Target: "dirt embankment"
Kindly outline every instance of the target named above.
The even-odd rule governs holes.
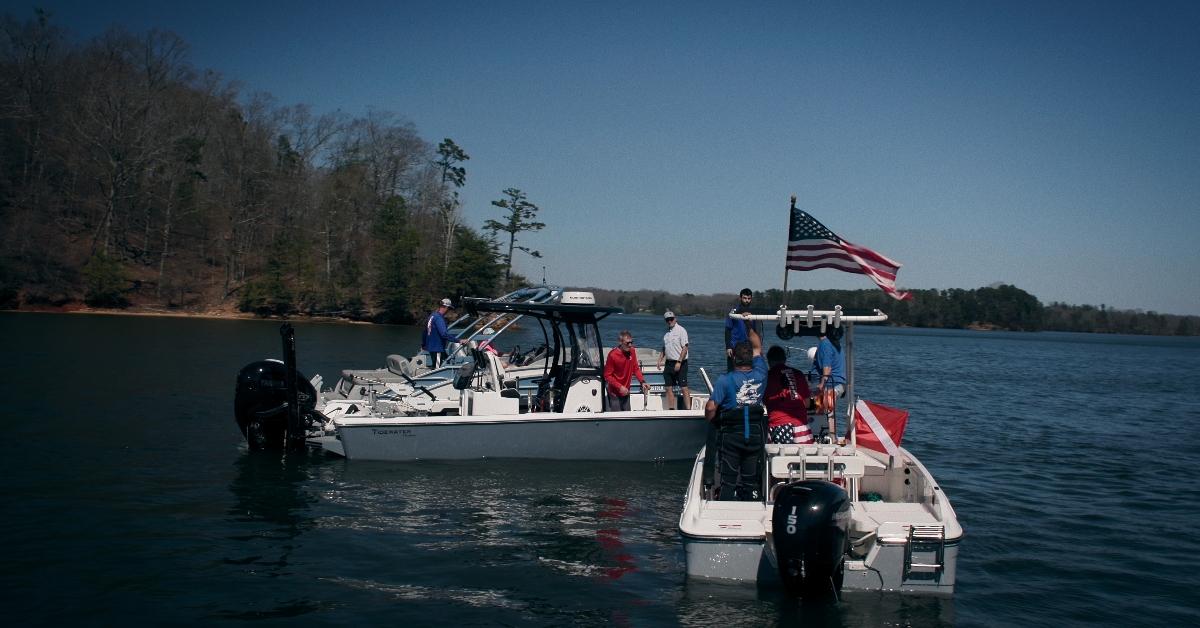
[[[220,319],[269,320],[295,320],[344,323],[351,324],[374,324],[367,321],[357,321],[339,317],[298,315],[284,317],[278,316],[264,317],[230,308],[189,309],[145,306],[133,306],[125,308],[95,308],[79,302],[72,302],[61,306],[51,305],[26,305],[18,309],[6,309],[0,311],[75,314],[90,314],[132,316],[182,317]]]

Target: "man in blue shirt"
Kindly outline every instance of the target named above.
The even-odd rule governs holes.
[[[431,369],[439,367],[446,358],[446,349],[451,341],[451,337],[448,332],[445,316],[448,310],[455,308],[449,298],[443,298],[435,311],[431,312],[426,321],[422,334],[421,349],[429,353],[429,365]]]
[[[734,370],[720,377],[705,408],[705,418],[714,423],[718,431],[720,444],[717,458],[720,476],[720,499],[751,501],[762,499],[762,474],[764,433],[762,400],[767,380],[768,366],[762,355],[760,338],[751,325],[747,325],[748,339],[735,346],[733,352]]]
[[[727,372],[734,371],[733,349],[740,342],[748,341],[747,329],[752,327],[762,340],[763,334],[761,322],[741,320],[725,317],[725,337],[727,360]],[[738,304],[732,311],[736,313],[748,312],[753,299],[753,293],[749,288],[745,288],[740,291]]]
[[[826,330],[819,331],[819,342],[814,360],[814,365],[819,375],[818,394],[822,400],[822,405],[827,415],[828,429],[828,435],[830,439],[836,439],[836,399],[842,397],[845,393],[845,361],[839,345],[834,343]]]

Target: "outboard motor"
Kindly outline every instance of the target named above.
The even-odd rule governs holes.
[[[772,519],[772,535],[779,574],[786,591],[792,595],[815,599],[838,596],[843,579],[844,556],[847,550],[850,501],[844,489],[833,483],[821,480],[803,480],[781,487],[776,495]]]
[[[242,368],[238,374],[235,398],[235,418],[252,451],[271,450],[283,450],[286,446],[286,435],[289,418],[288,406],[287,369],[283,362],[276,360],[264,360],[252,363]],[[299,412],[306,424],[311,421],[317,398],[316,390],[307,379],[297,373],[296,381]]]

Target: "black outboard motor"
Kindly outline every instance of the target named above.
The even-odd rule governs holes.
[[[842,588],[844,557],[847,550],[850,500],[844,489],[837,485],[823,480],[803,480],[785,486],[777,492],[772,518],[773,541],[779,574],[786,591],[790,594],[813,599],[836,597]]]
[[[235,418],[252,451],[271,450],[282,450],[286,448],[289,416],[289,392],[287,386],[287,369],[284,363],[276,360],[265,360],[252,363],[242,368],[238,374],[235,398]],[[317,394],[311,383],[299,373],[296,379],[298,408],[306,423],[312,420]]]

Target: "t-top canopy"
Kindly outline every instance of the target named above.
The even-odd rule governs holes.
[[[551,303],[505,302],[476,298],[465,298],[462,303],[468,312],[496,312],[516,314],[545,319],[579,322],[599,321],[611,314],[623,313],[623,308],[591,305],[583,305]]]

